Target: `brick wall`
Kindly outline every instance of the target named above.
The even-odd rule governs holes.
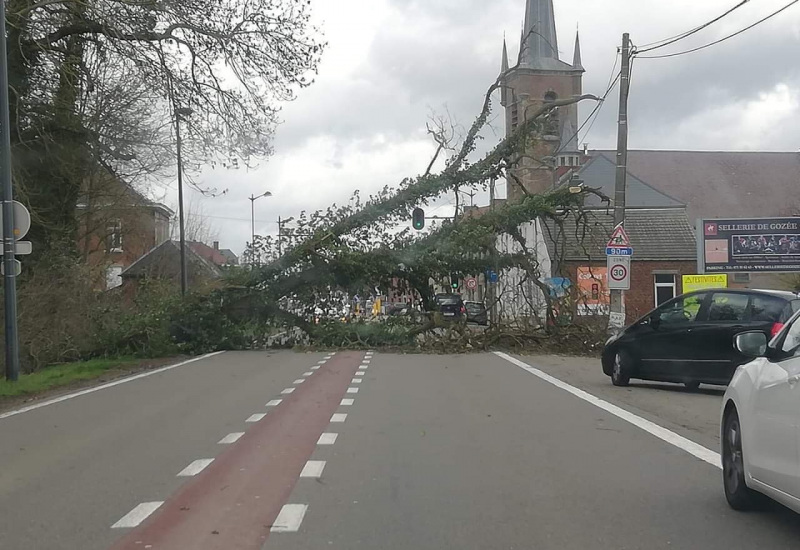
[[[655,307],[655,285],[654,278],[656,274],[674,274],[676,278],[676,295],[682,294],[682,275],[688,275],[697,274],[696,261],[639,261],[633,260],[631,274],[631,291],[625,293],[627,322],[630,323],[644,315]],[[605,262],[565,262],[561,275],[573,281],[577,280],[577,267],[589,267],[598,268],[606,266]]]

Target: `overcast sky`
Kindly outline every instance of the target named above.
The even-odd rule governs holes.
[[[512,60],[516,55],[526,0],[311,0],[314,16],[329,42],[316,83],[283,108],[281,125],[275,139],[275,155],[251,171],[209,171],[198,178],[199,184],[229,191],[224,197],[204,198],[192,191],[187,200],[195,210],[201,210],[218,234],[222,245],[240,253],[250,239],[250,195],[271,191],[274,196],[256,201],[256,233],[276,233],[278,216],[286,217],[346,200],[356,188],[364,195],[424,171],[434,149],[424,130],[430,112],[448,112],[466,127],[477,113],[485,90],[499,74],[503,36],[507,36]],[[797,151],[800,147],[800,62],[800,7],[800,3],[777,17],[729,41],[697,53],[661,60],[635,60],[631,97],[630,147],[652,149]],[[712,19],[739,1],[726,0],[555,0],[560,56],[571,63],[575,33],[579,25],[585,65],[584,92],[600,95],[605,91],[623,31],[639,46],[680,33]],[[786,4],[790,0],[752,0],[748,5],[709,29],[659,52],[681,51],[720,38],[742,28]],[[614,148],[616,141],[616,116],[618,93],[613,92],[588,135],[580,139],[592,148]],[[489,133],[487,141],[496,142],[503,130],[502,118],[495,120],[496,136]],[[449,214],[453,208],[445,199],[436,213]],[[583,104],[582,117],[587,116],[594,105]]]

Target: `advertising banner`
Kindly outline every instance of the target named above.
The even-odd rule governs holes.
[[[700,229],[699,264],[703,265],[706,273],[745,272],[800,272],[800,218],[763,218],[759,219],[725,219],[703,220]]]
[[[722,288],[728,288],[728,274],[715,274],[713,275],[684,275],[682,278],[682,293],[687,293],[702,290]]]

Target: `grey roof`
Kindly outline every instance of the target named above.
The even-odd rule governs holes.
[[[231,264],[238,264],[238,257],[232,250],[228,249],[220,249],[219,252],[229,260],[227,261]]]
[[[768,217],[797,215],[800,211],[800,199],[797,194],[800,187],[800,152],[735,152],[701,151],[631,150],[628,156],[628,170],[661,192],[675,198],[687,206],[690,219],[706,218]],[[592,156],[605,155],[613,159],[615,153],[611,151],[591,151]]]
[[[573,64],[573,68],[583,70],[581,50],[579,32],[576,32],[576,36],[574,52]]]
[[[684,208],[663,208],[661,209],[627,209],[625,227],[634,250],[633,260],[696,260],[696,240],[694,230],[690,224]],[[614,226],[612,211],[585,211],[586,220],[577,221],[571,214],[563,223],[563,229],[548,219],[544,221],[545,242],[555,265],[562,261],[580,261],[595,262],[606,261],[605,248]]]
[[[124,278],[156,277],[163,278],[176,278],[180,276],[180,244],[172,240],[167,240],[140,258],[120,274]],[[187,269],[190,280],[198,277],[211,278],[218,278],[223,275],[221,270],[214,264],[206,260],[194,251],[191,246],[186,246]]]
[[[590,161],[581,168],[579,175],[587,187],[598,189],[609,198],[613,199],[616,179],[616,164],[614,157],[605,152],[597,152]],[[655,188],[633,174],[629,170],[627,180],[626,207],[646,207],[650,208],[667,207],[680,207],[685,206],[682,202]],[[587,200],[586,206],[606,206],[599,198],[593,197]]]
[[[553,0],[527,0],[524,28],[523,32],[526,39],[524,46],[525,50],[523,57],[523,66],[535,68],[544,59],[558,60],[558,45]]]

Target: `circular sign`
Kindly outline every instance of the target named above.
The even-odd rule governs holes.
[[[478,285],[478,283],[477,279],[473,278],[469,278],[465,281],[467,289],[472,290],[473,290],[477,289]]]
[[[620,282],[624,281],[628,275],[628,269],[623,265],[616,265],[612,267],[610,272],[610,276],[613,281]]]

